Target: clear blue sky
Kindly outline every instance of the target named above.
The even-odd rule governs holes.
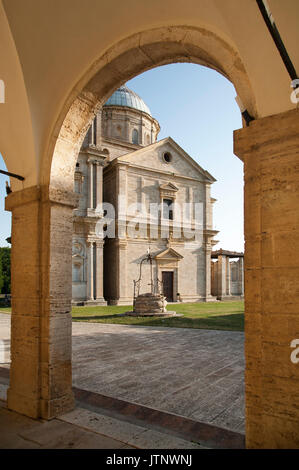
[[[161,130],[158,139],[170,136],[191,156],[205,169],[209,171],[218,181],[212,185],[212,194],[217,200],[214,206],[214,227],[221,232],[216,236],[219,242],[215,249],[222,248],[239,251],[243,251],[243,164],[233,153],[233,130],[242,127],[241,116],[235,100],[236,93],[232,84],[217,72],[201,66],[192,64],[173,64],[153,69],[140,75],[127,83],[128,87],[138,93],[149,107],[154,117],[160,122]],[[10,214],[4,211],[5,183],[6,178],[0,174],[0,246],[8,246],[5,240],[10,234]],[[5,165],[0,155],[0,168],[5,170]]]
[[[219,232],[216,238],[219,242],[215,249],[221,248],[238,251],[244,251],[243,232],[243,164],[233,153],[233,131],[242,127],[241,115],[235,100],[236,92],[232,84],[220,74],[208,68],[193,64],[173,64],[152,69],[127,82],[127,86],[140,95],[149,107],[153,116],[160,122],[161,130],[158,139],[170,136],[193,158],[216,178],[217,182],[212,185],[211,193],[217,200],[214,206],[214,226]]]

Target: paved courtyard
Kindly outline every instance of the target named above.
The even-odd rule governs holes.
[[[88,323],[73,323],[73,384],[78,387],[184,416],[240,432],[244,432],[244,354],[243,347],[244,333],[194,329],[164,328]]]
[[[231,332],[193,329],[149,327],[76,322],[73,326],[73,383],[76,387],[180,415],[239,432],[244,432],[244,334],[240,332]],[[10,316],[0,314],[0,338],[8,339]]]

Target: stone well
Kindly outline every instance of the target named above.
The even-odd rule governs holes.
[[[182,316],[173,311],[167,311],[166,308],[167,303],[166,299],[163,295],[159,294],[145,293],[146,294],[141,294],[136,298],[134,306],[134,311],[125,313],[128,315],[137,316],[164,316],[162,317],[169,316]]]

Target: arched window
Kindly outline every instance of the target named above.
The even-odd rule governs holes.
[[[75,259],[73,261],[72,280],[74,282],[83,282],[83,259],[79,258],[80,257],[75,257]]]
[[[164,219],[173,220],[173,200],[171,199],[163,199],[163,217]]]
[[[139,143],[139,139],[138,132],[135,128],[132,133],[132,142],[133,144],[137,144]]]

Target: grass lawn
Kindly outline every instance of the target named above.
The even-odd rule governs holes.
[[[0,313],[11,313],[11,308],[3,307],[0,306]]]
[[[167,309],[184,315],[181,317],[158,318],[148,317],[127,317],[117,316],[120,314],[132,310],[132,306],[74,307],[72,311],[73,321],[81,321],[105,323],[131,325],[172,327],[195,328],[223,330],[244,331],[244,301],[233,301],[231,302],[185,303],[168,305]]]
[[[193,328],[239,331],[244,331],[244,301],[233,301],[231,302],[185,303],[168,305],[167,309],[184,315],[181,317],[158,318],[148,317],[123,317],[118,315],[132,310],[132,306],[106,306],[84,307],[73,307],[72,312],[73,321],[79,321],[105,323],[131,325],[172,327]],[[0,307],[0,313],[10,313],[12,309],[8,308]]]

